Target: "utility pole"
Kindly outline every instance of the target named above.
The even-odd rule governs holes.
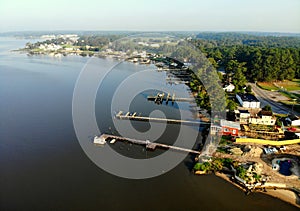
[[[292,114],[294,114],[294,109],[295,101],[298,100],[294,98],[293,100],[292,98],[293,102],[292,109]]]

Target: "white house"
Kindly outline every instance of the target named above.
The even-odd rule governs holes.
[[[250,117],[249,119],[249,123],[251,124],[255,124],[270,125],[270,126],[275,125],[276,121],[276,117],[273,117],[273,116],[271,111],[260,111],[258,115],[254,117]]]
[[[240,124],[247,124],[249,123],[250,113],[248,110],[235,110],[235,112],[236,120],[240,122]]]
[[[236,94],[236,97],[242,107],[247,108],[260,108],[260,103],[259,101],[254,95],[250,94]]]

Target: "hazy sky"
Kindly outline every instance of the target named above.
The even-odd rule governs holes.
[[[47,30],[160,30],[186,30],[209,31],[255,31],[300,32],[300,0],[167,0],[84,0],[0,0],[0,31]]]

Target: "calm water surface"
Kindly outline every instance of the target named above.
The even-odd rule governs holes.
[[[296,208],[283,202],[262,194],[252,194],[248,196],[232,185],[223,180],[212,175],[200,176],[195,176],[190,173],[191,161],[190,156],[171,171],[159,177],[145,180],[132,180],[120,178],[109,174],[99,168],[88,159],[78,143],[72,124],[72,96],[75,83],[80,71],[89,58],[73,56],[58,58],[43,56],[30,56],[9,51],[23,46],[29,40],[18,40],[11,38],[0,38],[0,210],[135,210],[271,210],[296,210]],[[109,104],[109,89],[105,88],[106,92],[98,95],[96,106],[97,119],[100,128],[106,128],[112,125],[107,111]],[[114,147],[121,153],[142,158],[149,155],[139,147],[119,144]],[[116,73],[109,76],[110,87],[119,80],[122,80],[122,67],[129,74],[139,68],[131,64],[120,66]],[[133,110],[138,108],[145,103],[145,96],[142,94],[137,96],[132,106]],[[176,106],[162,106],[159,108],[176,116]],[[148,127],[147,123],[139,123],[134,126],[140,130],[144,130]],[[158,105],[148,103],[143,112],[149,111]],[[152,79],[162,80],[163,73],[154,73]],[[172,138],[163,137],[160,141],[168,143],[172,142]],[[161,152],[157,150],[149,154],[155,156]],[[169,131],[176,131],[176,126],[170,126]],[[107,101],[103,100],[102,95],[107,95]],[[178,92],[185,87],[179,86]],[[149,80],[149,84],[157,82]]]

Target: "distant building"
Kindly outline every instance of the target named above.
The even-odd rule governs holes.
[[[230,83],[231,84],[226,84],[223,88],[224,91],[228,92],[232,92],[235,88],[235,86],[234,85]]]
[[[138,42],[138,45],[147,46],[149,46],[149,44],[145,42]]]
[[[151,47],[155,48],[159,48],[161,46],[159,44],[155,43],[154,44],[150,44]]]
[[[242,107],[247,108],[260,108],[260,103],[259,101],[254,95],[250,94],[243,94],[239,93],[241,94],[236,94],[236,97]]]
[[[222,135],[226,135],[237,136],[239,131],[241,128],[240,129],[240,124],[236,122],[229,121],[227,120],[221,119],[220,121],[220,125],[222,129]]]

